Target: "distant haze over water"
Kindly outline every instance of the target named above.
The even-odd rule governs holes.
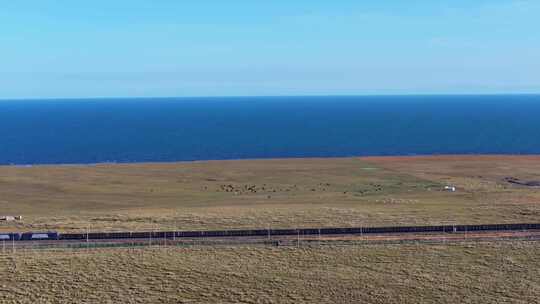
[[[0,100],[0,164],[35,164],[125,162],[149,162],[226,159],[298,157],[325,157],[379,155],[450,154],[540,154],[540,95],[498,95],[494,96],[376,96],[342,97],[259,97],[120,99],[70,100]]]

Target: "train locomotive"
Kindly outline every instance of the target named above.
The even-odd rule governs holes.
[[[43,240],[58,240],[60,234],[57,232],[27,232],[23,233],[0,233],[0,241],[22,241]]]

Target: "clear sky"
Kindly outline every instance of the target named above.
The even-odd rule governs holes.
[[[391,94],[502,93],[540,93],[540,1],[480,0],[371,1],[255,0],[203,0],[193,1],[171,0],[102,0],[82,1],[60,0],[40,0],[36,1],[3,1],[0,8],[0,98],[109,97],[154,96],[277,95]]]

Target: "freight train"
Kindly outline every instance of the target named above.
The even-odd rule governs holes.
[[[229,230],[199,231],[165,231],[143,232],[109,232],[75,233],[41,232],[9,233],[0,233],[0,241],[30,241],[53,240],[102,240],[125,239],[146,239],[153,238],[157,239],[190,238],[227,237],[259,237],[309,235],[375,234],[396,233],[445,233],[494,231],[540,230],[540,223],[528,223],[524,224],[498,224],[476,225],[450,225],[428,226],[405,226],[383,227],[360,227],[338,228],[319,228],[285,229]]]

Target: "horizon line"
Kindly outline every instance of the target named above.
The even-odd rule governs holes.
[[[0,102],[5,101],[42,101],[65,100],[103,100],[148,99],[201,99],[224,98],[290,98],[313,97],[385,97],[389,96],[402,97],[429,96],[441,96],[439,97],[452,96],[533,96],[540,95],[540,92],[517,92],[512,93],[404,93],[400,94],[396,93],[368,94],[307,94],[303,95],[299,94],[283,95],[202,95],[176,96],[105,96],[83,97],[26,97],[4,98],[0,98]]]

